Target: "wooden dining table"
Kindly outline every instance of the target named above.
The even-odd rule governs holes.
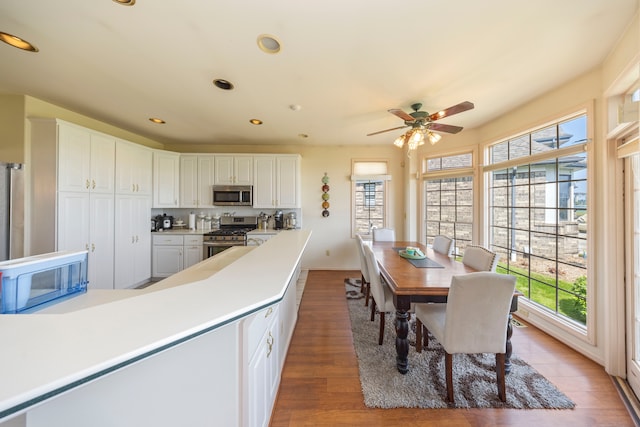
[[[442,303],[447,301],[448,294],[452,276],[477,271],[454,259],[454,257],[438,253],[418,242],[404,241],[383,242],[378,241],[370,243],[379,265],[381,275],[392,291],[396,314],[395,328],[396,332],[397,370],[404,375],[409,370],[408,361],[409,343],[408,339],[409,325],[409,312],[411,303],[422,302],[431,302]],[[420,248],[427,258],[438,265],[423,267],[416,267],[407,259],[400,256],[399,251],[404,249],[408,246]],[[511,338],[513,331],[511,323],[511,313],[517,310],[518,295],[516,291],[512,300],[506,336],[506,360],[505,371],[509,372],[511,365],[510,359],[512,352]]]

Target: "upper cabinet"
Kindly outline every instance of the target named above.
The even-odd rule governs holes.
[[[177,208],[179,201],[179,175],[180,155],[178,153],[157,150],[153,152],[153,208]]]
[[[199,207],[213,207],[212,188],[214,181],[214,155],[180,155],[180,207],[198,208]]]
[[[152,149],[125,141],[117,140],[116,145],[116,193],[121,194],[129,194],[149,196],[152,194]]]
[[[249,155],[215,155],[214,185],[253,185],[253,156]]]
[[[60,121],[57,126],[59,150],[58,181],[58,191],[113,193],[114,189],[114,146],[115,142],[114,138],[98,133],[92,133],[87,129],[79,127]]]
[[[299,208],[301,204],[300,189],[300,155],[256,155],[254,158],[254,208]]]

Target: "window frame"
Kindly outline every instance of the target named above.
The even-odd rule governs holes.
[[[371,234],[371,227],[368,233],[358,233],[357,226],[357,220],[356,216],[357,208],[356,204],[358,183],[364,181],[378,181],[382,182],[383,202],[382,217],[383,227],[388,227],[390,210],[389,203],[390,198],[389,194],[390,188],[387,181],[391,181],[391,175],[388,174],[389,168],[389,159],[372,159],[352,159],[351,191],[351,235],[354,239],[357,233],[368,238]],[[385,165],[385,173],[369,175],[355,175],[356,164],[361,163],[376,163]],[[366,194],[365,196],[365,205],[366,203]]]
[[[587,199],[586,210],[593,216],[594,208],[595,166],[593,142],[594,126],[594,102],[591,101],[580,105],[525,130],[484,144],[484,165],[480,169],[483,179],[483,196],[484,200],[482,207],[484,217],[483,226],[483,233],[488,243],[491,237],[490,230],[490,173],[496,170],[508,169],[520,165],[528,165],[552,158],[559,159],[572,154],[581,153],[586,153],[587,165],[586,179],[587,185]],[[491,159],[491,147],[497,144],[526,135],[534,133],[539,130],[576,118],[582,115],[586,115],[586,139],[584,143],[568,146],[492,164]],[[526,318],[532,316],[541,318],[585,342],[595,344],[596,317],[598,310],[596,298],[596,275],[592,256],[586,259],[587,289],[587,311],[586,322],[584,326],[556,314],[536,303],[524,298],[520,298],[518,311]],[[594,230],[592,221],[587,221],[587,232],[586,245],[588,254],[594,254]]]
[[[422,169],[420,192],[420,215],[421,219],[420,238],[426,244],[428,243],[427,228],[427,201],[425,197],[427,182],[431,180],[446,179],[452,179],[466,177],[471,177],[472,183],[472,220],[471,243],[476,242],[479,230],[477,226],[479,199],[478,195],[482,183],[478,181],[477,164],[478,154],[475,148],[471,149],[467,148],[462,150],[450,151],[429,156],[425,156],[422,160],[421,171]],[[431,171],[428,170],[428,161],[435,159],[440,159],[458,156],[468,154],[471,156],[471,165],[458,168],[448,168]],[[454,239],[454,245],[456,245],[455,236],[448,236]]]

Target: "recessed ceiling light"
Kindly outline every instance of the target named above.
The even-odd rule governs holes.
[[[115,2],[122,5],[128,6],[132,6],[134,5],[136,0],[112,0]]]
[[[230,82],[226,80],[222,79],[215,79],[214,81],[213,79],[213,84],[217,87],[224,90],[232,90],[235,86]]]
[[[150,121],[156,124],[164,124],[167,123],[163,120],[159,118],[155,118],[151,117],[153,118],[149,118]]]
[[[257,119],[250,119],[249,122],[254,125],[260,125],[264,123],[261,120]]]
[[[263,34],[257,37],[257,43],[259,47],[263,52],[273,54],[280,52],[281,48],[281,43],[273,35]]]
[[[309,135],[304,133],[300,133],[299,135],[298,133],[298,137],[299,137],[303,139],[305,139],[309,137]]]
[[[33,52],[37,52],[40,50],[30,43],[20,38],[10,34],[4,32],[0,32],[0,40],[12,46],[22,50]]]

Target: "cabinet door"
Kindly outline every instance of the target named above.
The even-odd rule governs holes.
[[[254,177],[253,208],[271,208],[276,207],[275,182],[276,171],[275,158],[271,156],[258,156],[254,158]]]
[[[198,184],[197,186],[199,207],[213,207],[213,200],[212,187],[215,181],[215,177],[214,173],[215,169],[214,160],[214,156],[198,156]]]
[[[215,156],[215,161],[214,174],[215,178],[214,181],[215,185],[233,185],[234,171],[234,156]]]
[[[151,209],[151,198],[147,196],[137,196],[134,200],[134,215],[131,219],[135,224],[134,234],[135,238],[134,249],[134,259],[135,259],[132,282],[137,285],[148,280],[151,276],[151,235],[149,218]]]
[[[115,200],[113,194],[105,194],[93,193],[90,197],[90,233],[89,256],[88,263],[89,289],[113,289],[114,285],[114,235],[115,231],[114,222],[114,204]]]
[[[91,184],[91,139],[89,131],[60,123],[58,126],[58,143],[59,147],[58,156],[58,191],[90,192]]]
[[[168,277],[182,270],[183,268],[183,246],[155,245],[153,247],[153,277]]]
[[[153,207],[159,208],[166,207],[178,207],[179,195],[179,154],[169,152],[155,151],[153,155]]]
[[[277,157],[277,164],[276,179],[277,189],[276,193],[278,201],[277,207],[282,208],[300,208],[300,183],[299,162],[299,158],[292,156],[290,157]]]
[[[202,244],[198,245],[184,245],[184,253],[183,268],[188,268],[202,261],[203,257],[203,248]]]
[[[56,250],[80,251],[89,249],[90,235],[90,195],[87,193],[75,192],[59,192],[58,197],[57,233],[57,246]]]
[[[106,135],[98,134],[90,134],[91,146],[91,157],[90,166],[91,192],[110,194],[114,194],[115,164],[115,139]]]
[[[135,262],[134,252],[135,236],[134,228],[135,224],[131,221],[134,216],[134,203],[135,197],[130,195],[116,195],[115,200],[115,254],[114,263],[115,267],[114,282],[114,288],[119,289],[132,287],[133,283],[133,274]]]
[[[123,194],[151,195],[152,191],[152,153],[151,149],[121,140],[116,141],[116,193]]]
[[[198,207],[199,203],[198,196],[198,156],[190,155],[180,155],[180,207]]]
[[[253,156],[238,156],[234,158],[234,185],[253,185]]]

